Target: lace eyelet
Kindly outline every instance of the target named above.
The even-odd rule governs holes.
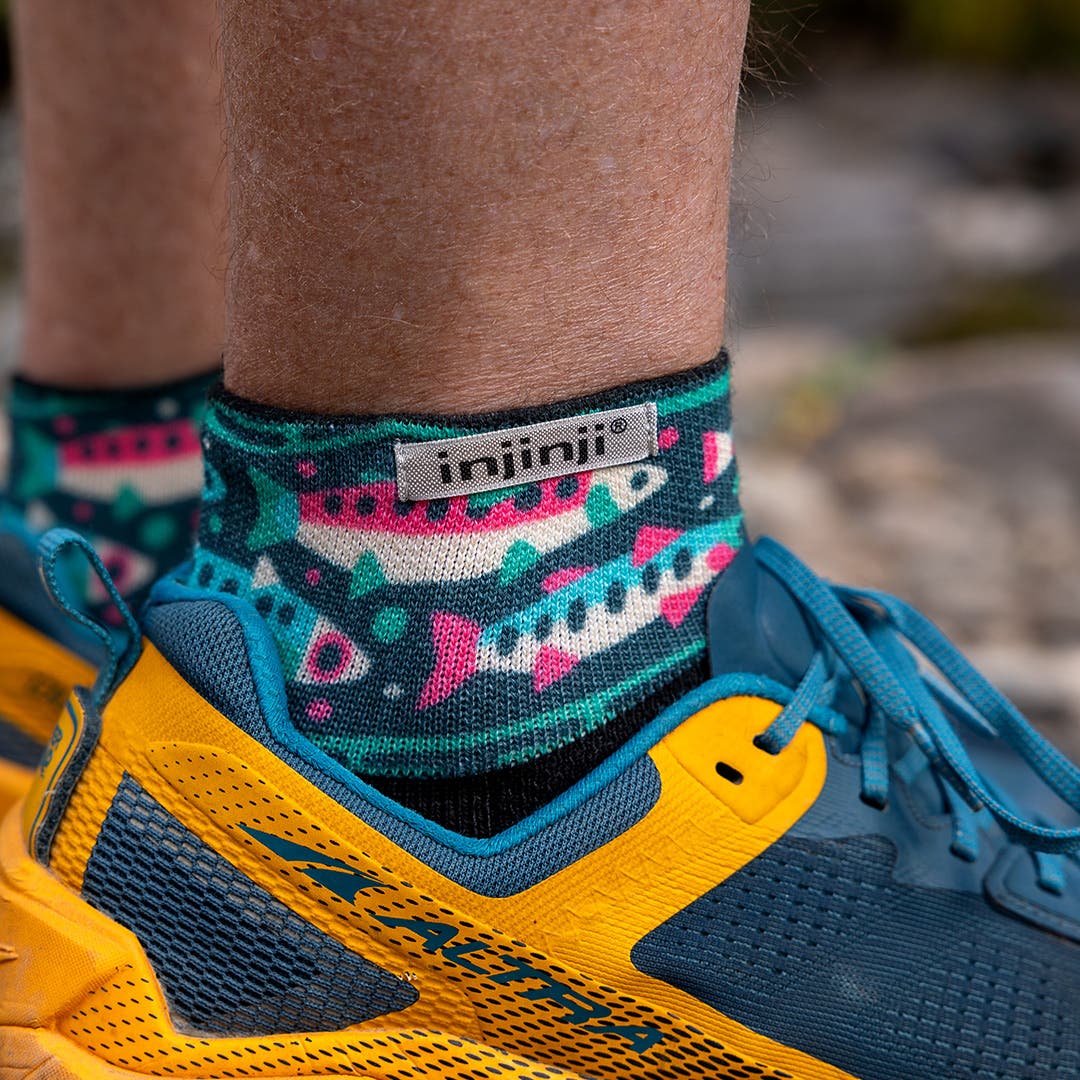
[[[774,757],[779,755],[779,751],[771,749],[764,744],[761,735],[754,735],[752,742],[754,747],[762,752]]]
[[[715,769],[718,775],[732,784],[736,786],[741,785],[744,779],[743,773],[733,766],[726,762],[718,760],[715,764]]]

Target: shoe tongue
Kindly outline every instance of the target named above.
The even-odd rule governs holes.
[[[754,547],[746,546],[722,574],[714,587],[708,603],[707,616],[710,664],[713,677],[741,673],[764,675],[793,688],[801,678],[814,657],[815,645],[810,629],[798,605],[781,582],[756,560]]]
[[[778,578],[757,561],[753,547],[745,547],[719,578],[710,597],[707,612],[709,650],[712,675],[746,674],[763,675],[792,688],[802,679],[817,649],[815,638],[797,602]],[[843,678],[836,687],[833,707],[855,722],[846,734],[835,736],[841,750],[855,751],[861,738],[859,731],[866,706],[849,678]],[[944,813],[947,807],[938,779],[926,768],[910,778],[907,786],[922,811],[930,816]],[[911,745],[905,736],[890,730],[892,759],[900,759]]]
[[[712,677],[735,674],[747,674],[765,676],[794,689],[803,678],[817,650],[816,639],[798,604],[783,583],[755,558],[754,547],[745,547],[719,578],[709,599],[707,617],[710,662]],[[857,745],[866,705],[850,678],[842,678],[834,689],[833,707],[854,722],[848,734],[838,738],[842,748]]]

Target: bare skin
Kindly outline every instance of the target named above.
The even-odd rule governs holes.
[[[327,413],[466,412],[547,402],[697,365],[719,351],[723,325],[730,160],[748,0],[600,0],[586,5],[544,0],[525,5],[447,0],[345,4],[337,0],[221,0],[229,158],[231,255],[227,283],[226,383],[232,391],[263,403]]]
[[[26,298],[21,373],[38,381],[75,388],[110,388],[148,385],[209,370],[219,362],[223,336],[224,178],[219,78],[214,61],[217,21],[214,0],[95,0],[92,12],[78,0],[17,0],[16,7],[16,58],[20,87],[26,221],[23,257]]]

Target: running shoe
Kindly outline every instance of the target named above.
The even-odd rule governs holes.
[[[1080,809],[1080,770],[1047,743],[923,616],[889,595],[829,585],[773,541],[740,552],[709,598],[711,678],[655,718],[596,770],[533,815],[488,840],[458,836],[389,800],[322,753],[292,725],[266,606],[164,580],[121,646],[114,642],[93,688],[74,691],[22,813],[7,815],[0,840],[0,1075],[14,1080],[167,1077],[560,1078],[769,1078],[773,1080],[1066,1080],[1080,1072],[1080,830],[1053,822],[989,780],[966,749],[970,732],[1004,746],[1071,813]],[[44,555],[47,578],[61,551],[80,541],[53,535]]]
[[[0,511],[0,817],[26,791],[66,699],[76,683],[90,684],[98,654],[93,638],[81,633],[50,600],[38,577],[34,551],[37,539],[9,515]]]

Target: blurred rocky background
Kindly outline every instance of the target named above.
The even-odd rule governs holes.
[[[1080,757],[1080,5],[1074,0],[824,0],[812,5],[766,2],[757,5],[737,167],[731,267],[730,340],[735,356],[736,419],[746,502],[753,529],[778,536],[832,578],[887,588],[911,600],[939,622],[1043,728]]]
[[[832,578],[887,588],[915,602],[939,622],[1040,725],[1080,758],[1080,1],[1065,0],[756,0],[735,180],[729,337],[736,359],[737,426],[746,500],[754,530],[775,534]],[[10,365],[17,336],[18,169],[11,102],[0,110],[0,353]],[[0,41],[0,90],[10,84],[10,69]]]

